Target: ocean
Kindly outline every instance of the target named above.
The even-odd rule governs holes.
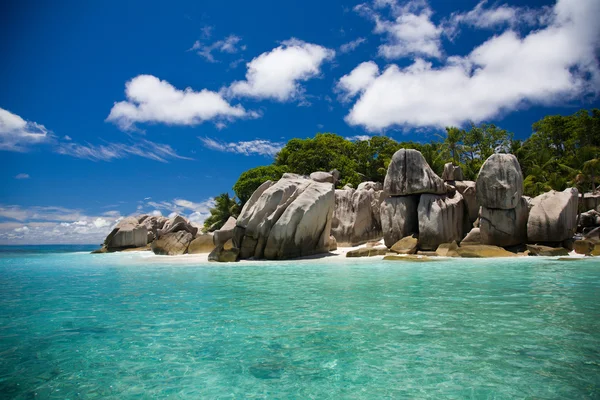
[[[0,397],[10,399],[125,399],[136,398],[235,399],[256,398],[283,399],[380,399],[388,398],[451,399],[571,399],[600,398],[600,259],[561,261],[549,258],[481,259],[452,259],[428,263],[385,262],[379,259],[340,259],[222,264],[197,262],[193,257],[158,257],[147,253],[87,254],[96,247],[75,246],[0,247]]]

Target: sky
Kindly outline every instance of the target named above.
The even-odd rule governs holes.
[[[449,125],[464,126],[470,121],[494,123],[523,139],[531,134],[531,124],[549,114],[569,115],[580,109],[599,107],[600,0],[516,1],[419,0],[319,1],[135,1],[21,1],[0,4],[0,150],[2,189],[0,193],[0,244],[99,243],[121,217],[143,213],[168,216],[177,212],[200,224],[207,217],[215,195],[231,190],[240,174],[250,168],[271,163],[276,152],[290,139],[311,137],[318,132],[334,132],[355,141],[377,135],[422,142],[433,140]]]

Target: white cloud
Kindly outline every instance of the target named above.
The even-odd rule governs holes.
[[[362,37],[359,37],[359,38],[344,44],[340,46],[340,47],[339,51],[342,53],[346,53],[354,51],[356,48],[367,41],[367,39]]]
[[[529,104],[549,105],[590,94],[598,94],[600,87],[600,71],[595,54],[599,47],[600,37],[600,26],[595,19],[600,13],[600,3],[596,0],[559,0],[553,10],[554,14],[550,24],[523,37],[510,30],[488,40],[463,57],[450,57],[444,65],[434,68],[431,63],[418,59],[411,65],[403,68],[392,64],[373,78],[360,80],[356,77],[368,67],[363,63],[349,74],[340,79],[337,88],[349,96],[361,93],[345,120],[352,125],[361,125],[373,132],[393,126],[442,127],[449,125],[459,125],[469,120],[482,121]]]
[[[23,152],[27,151],[31,146],[50,141],[52,137],[48,130],[42,125],[35,122],[25,121],[23,118],[4,109],[0,108],[0,150]]]
[[[24,227],[16,228],[13,230],[16,232],[21,232],[25,233],[29,231],[29,228],[26,226],[22,226]]]
[[[162,212],[158,210],[154,210],[149,214],[152,216],[153,216],[157,217],[162,216]]]
[[[20,179],[18,180],[24,179],[28,179],[31,177],[28,174],[24,173],[20,173],[15,176],[15,179]]]
[[[96,228],[101,228],[109,226],[111,226],[111,222],[104,218],[96,218],[93,223]]]
[[[378,54],[387,59],[395,59],[408,56],[419,56],[435,58],[440,58],[442,54],[440,37],[443,30],[432,22],[431,17],[433,13],[426,0],[411,0],[401,5],[395,0],[375,0],[371,6],[365,3],[356,6],[354,10],[375,22],[374,33],[385,35],[384,43],[378,47]],[[389,9],[389,18],[382,15],[384,9]]]
[[[550,17],[551,11],[550,7],[543,7],[539,9],[533,9],[526,7],[518,7],[505,4],[486,8],[487,0],[482,0],[471,10],[467,12],[458,12],[452,13],[450,17],[444,24],[444,30],[447,35],[452,38],[458,34],[459,25],[465,25],[476,28],[482,28],[486,29],[509,26],[514,28],[520,25],[533,26],[546,23]]]
[[[181,90],[177,89],[168,82],[151,75],[139,75],[126,83],[126,95],[127,101],[116,102],[111,110],[107,120],[116,124],[123,130],[133,129],[136,123],[163,123],[171,125],[198,125],[205,121],[222,119],[229,120],[245,117],[255,117],[256,113],[248,112],[240,105],[232,106],[218,93],[204,89],[198,92],[188,88]]]
[[[353,136],[345,137],[346,140],[353,141],[353,142],[358,141],[366,141],[370,140],[372,136],[366,135],[357,135]]]
[[[70,142],[58,144],[55,149],[57,153],[94,161],[110,161],[114,159],[121,159],[130,156],[137,156],[161,162],[168,162],[169,159],[184,159],[191,160],[189,158],[178,155],[176,151],[169,145],[156,143],[143,139],[139,139],[134,143],[129,144],[119,143],[108,143],[104,145],[80,144]]]
[[[237,46],[242,39],[238,36],[234,35],[230,35],[222,40],[217,41],[209,45],[205,44],[200,41],[196,41],[193,45],[189,50],[194,51],[208,61],[213,63],[218,62],[214,57],[213,52],[217,52],[233,54],[241,50],[245,50],[245,46]]]
[[[360,64],[349,74],[342,77],[339,81],[337,87],[338,91],[343,93],[342,100],[348,100],[355,96],[373,83],[379,74],[379,68],[375,62],[370,61],[368,62],[364,62]]]
[[[227,143],[206,137],[199,137],[205,147],[215,150],[225,152],[229,152],[241,154],[248,156],[251,155],[260,155],[274,157],[281,149],[284,145],[283,143],[273,142],[266,140],[260,140],[260,139],[249,141],[231,142]]]
[[[231,96],[244,96],[258,98],[268,98],[283,102],[294,99],[301,98],[304,90],[300,83],[315,77],[321,73],[320,68],[323,62],[334,58],[335,52],[319,45],[308,43],[295,39],[290,39],[271,51],[263,53],[249,62],[247,66],[246,80],[233,82],[225,91]]]

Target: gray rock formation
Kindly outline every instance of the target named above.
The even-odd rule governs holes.
[[[387,198],[381,203],[380,218],[385,245],[390,247],[403,238],[417,233],[419,229],[418,215],[417,210],[419,202],[419,195],[411,195],[413,196],[391,197]]]
[[[527,238],[530,243],[542,242],[559,242],[572,237],[576,230],[578,199],[577,200],[578,192],[576,188],[569,188],[562,192],[552,191],[548,192],[536,197],[531,200],[531,208],[527,225]]]
[[[198,228],[193,226],[189,221],[180,215],[176,215],[176,216],[172,218],[165,222],[163,228],[158,230],[157,238],[159,238],[164,235],[171,233],[182,231],[185,231],[189,233],[194,236],[198,233]]]
[[[465,237],[461,242],[461,245],[466,244],[472,243],[473,244],[481,244],[481,240],[480,229],[479,227],[476,227],[471,229],[471,230]]]
[[[498,209],[514,209],[520,201],[523,193],[523,178],[520,166],[516,157],[511,154],[494,154],[487,159],[482,166],[479,173],[476,184],[476,196],[479,205],[484,207]]]
[[[283,178],[273,185],[266,187],[259,187],[260,195],[253,194],[238,218],[234,238],[240,251],[240,258],[256,258],[281,259],[299,257],[328,251],[329,239],[335,198],[333,184],[317,182],[298,176],[292,176],[288,178]]]
[[[442,180],[447,181],[462,181],[464,178],[461,167],[460,166],[456,166],[451,162],[444,164],[444,168],[442,176]]]
[[[188,254],[196,254],[209,253],[213,251],[215,247],[213,240],[213,233],[208,233],[206,234],[201,234],[196,236],[190,243],[188,247]]]
[[[457,191],[462,195],[468,215],[468,221],[471,226],[477,219],[479,215],[479,206],[477,202],[476,191],[476,185],[474,181],[455,181],[454,185]]]
[[[138,218],[134,217],[127,217],[119,222],[107,237],[104,242],[104,247],[108,249],[108,251],[116,251],[128,248],[142,247],[147,245],[148,241],[148,229],[143,225],[139,225]]]
[[[410,149],[399,149],[393,156],[390,162],[384,183],[384,190],[387,195],[394,196],[399,196],[424,193],[441,194],[446,194],[446,188],[443,180],[435,174],[419,151]]]
[[[421,195],[417,210],[418,216],[419,248],[423,250],[435,250],[440,244],[455,241],[460,241],[463,237],[464,202],[460,193],[456,192],[454,196],[426,194]]]
[[[529,213],[528,205],[525,198],[522,198],[515,208],[507,210],[505,209],[493,209],[482,207],[481,211],[480,222],[481,244],[491,244],[503,247],[521,244],[527,242],[527,224]]]
[[[320,171],[318,171],[310,174],[310,179],[311,179],[317,182],[326,183],[334,183],[335,179],[332,173]]]
[[[340,246],[355,246],[376,239],[380,239],[382,235],[380,219],[381,185],[371,182],[362,182],[357,190],[351,189],[335,190],[335,204],[332,223],[332,234],[336,239]]]
[[[192,239],[192,234],[184,230],[179,230],[181,231],[167,233],[161,236],[152,243],[152,251],[158,255],[178,255],[185,254]]]
[[[223,244],[229,240],[233,238],[234,233],[234,229],[236,226],[236,218],[230,216],[229,218],[222,227],[218,230],[214,231],[214,235],[213,237],[215,246]]]

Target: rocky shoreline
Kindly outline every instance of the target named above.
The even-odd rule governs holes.
[[[356,189],[348,185],[341,189],[334,189],[340,177],[337,171],[327,172],[319,171],[307,176],[286,173],[280,180],[264,182],[247,201],[237,219],[232,217],[218,230],[212,233],[202,233],[201,229],[181,216],[169,218],[144,215],[126,218],[117,224],[96,253],[132,250],[150,250],[159,255],[208,254],[208,261],[230,262],[246,259],[282,260],[327,253],[341,246],[368,245],[346,253],[347,257],[385,256],[390,260],[420,260],[432,256],[457,257],[512,257],[530,255],[549,256],[566,256],[571,250],[584,255],[600,255],[600,214],[596,209],[600,203],[600,196],[588,194],[581,197],[583,205],[594,205],[589,211],[578,215],[580,197],[576,188],[570,188],[561,192],[551,191],[534,198],[523,196],[523,177],[517,158],[510,154],[494,154],[485,161],[475,182],[463,180],[461,168],[450,163],[445,165],[442,178],[435,174],[419,151],[410,149],[399,149],[391,159],[384,182],[362,182]],[[578,229],[586,234],[577,234]]]

